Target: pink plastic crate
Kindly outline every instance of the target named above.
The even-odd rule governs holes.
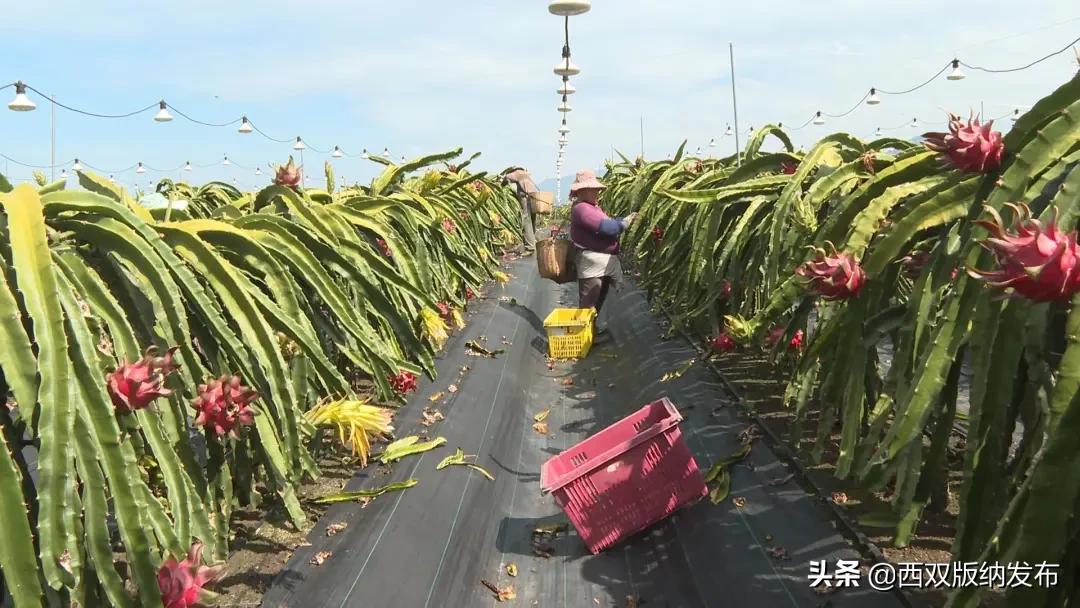
[[[682,437],[679,425],[683,418],[668,398],[655,401],[545,462],[541,470],[541,491],[552,493],[557,504],[564,510],[591,552],[595,554],[640,531],[707,493],[707,489],[697,463]]]

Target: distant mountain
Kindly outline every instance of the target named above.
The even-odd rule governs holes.
[[[575,175],[570,175],[561,177],[561,190],[562,200],[556,202],[559,204],[566,202],[568,195],[570,186],[574,180]],[[536,185],[540,190],[554,192],[556,191],[556,181],[554,177],[545,179]],[[595,170],[597,176],[602,177],[605,171],[603,168]]]

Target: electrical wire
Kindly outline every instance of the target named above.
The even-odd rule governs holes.
[[[26,88],[36,93],[47,100],[51,103],[57,106],[76,113],[93,117],[115,119],[131,117],[151,110],[159,106],[159,102],[154,103],[141,109],[131,112],[123,114],[102,114],[81,110],[64,104],[57,101],[48,95],[27,84]]]
[[[870,95],[870,91],[868,91],[854,106],[847,111],[843,113],[834,115],[835,114],[824,113],[823,111],[822,115],[833,118],[839,118],[844,117],[850,114],[860,107],[863,103]]]
[[[73,160],[53,165],[37,165],[23,162],[0,153],[0,157],[17,165],[29,168],[38,169],[52,169],[65,167],[73,162]]]
[[[166,103],[167,107],[175,112],[175,113],[191,122],[205,126],[212,127],[227,127],[240,122],[243,118],[237,118],[231,121],[223,123],[210,123],[195,119],[189,116],[171,104]]]
[[[137,163],[123,169],[115,170],[109,170],[94,166],[84,161],[81,161],[81,164],[100,173],[112,175],[120,173],[125,173],[134,169],[139,165]]]
[[[1002,69],[994,69],[976,66],[961,62],[960,64],[969,69],[989,73],[1010,73],[1025,70],[1067,51],[1075,45],[1080,42],[1080,37],[1078,37],[1060,49],[1021,67]]]
[[[261,135],[267,139],[274,142],[281,143],[289,143],[294,140],[288,139],[280,139],[272,137],[267,134],[260,129],[249,119],[248,124],[252,126],[253,130]]]
[[[908,94],[927,86],[939,78],[941,74],[942,74],[952,66],[952,61],[949,61],[936,73],[927,80],[912,88],[901,91],[889,91],[880,89],[876,89],[878,93],[889,95],[901,95]]]

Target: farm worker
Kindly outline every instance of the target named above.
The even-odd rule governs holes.
[[[622,272],[619,256],[620,250],[620,235],[629,227],[636,217],[636,212],[620,219],[612,219],[598,206],[598,198],[604,186],[590,169],[578,172],[569,192],[572,204],[570,235],[578,255],[579,308],[593,308],[599,313],[611,285],[620,279]],[[597,336],[607,333],[607,326],[597,321],[596,332]]]
[[[524,168],[516,167],[504,175],[504,180],[513,189],[521,207],[523,231],[523,247],[525,255],[531,255],[535,250],[536,243],[535,232],[535,214],[532,209],[531,196],[539,191],[529,173]]]

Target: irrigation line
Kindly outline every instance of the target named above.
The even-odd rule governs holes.
[[[692,337],[675,323],[668,309],[656,301],[658,307],[670,325],[701,357],[701,361],[712,370],[722,385],[731,395],[740,411],[751,420],[765,435],[766,442],[772,451],[795,471],[795,477],[804,487],[812,490],[813,494],[826,509],[836,524],[836,529],[849,540],[864,558],[871,559],[875,562],[890,562],[876,545],[867,537],[839,506],[826,498],[825,490],[812,479],[796,453],[778,436],[752,408],[748,407],[741,393],[724,375],[714,362],[704,357],[704,349],[695,342]],[[895,588],[890,591],[905,608],[916,608],[909,597],[899,589]]]

